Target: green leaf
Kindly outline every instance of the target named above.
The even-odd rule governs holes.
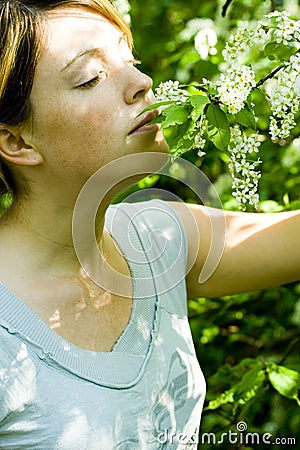
[[[257,391],[262,385],[265,379],[265,372],[262,368],[262,364],[255,360],[255,366],[244,374],[240,381],[237,383],[230,389],[221,394],[218,398],[210,401],[208,405],[205,409],[208,410],[216,409],[222,405],[228,403],[235,403],[234,410],[240,405],[245,404],[251,400],[256,395]]]
[[[141,189],[149,188],[155,185],[158,181],[160,177],[159,176],[154,174],[147,177],[138,182],[138,187]]]
[[[188,120],[189,114],[184,106],[180,105],[175,105],[177,106],[171,106],[166,109],[162,112],[163,117],[164,115],[164,119],[161,123],[161,127],[165,128],[178,124],[182,124]]]
[[[255,396],[257,391],[263,383],[265,379],[265,372],[262,368],[261,362],[256,362],[256,365],[243,376],[239,383],[236,384],[234,388],[235,392],[234,399],[240,404],[245,404]]]
[[[164,131],[165,136],[169,146],[171,155],[175,157],[180,156],[191,148],[194,144],[194,137],[192,131],[194,123],[189,117],[184,123],[177,125],[171,127],[165,130]]]
[[[271,363],[267,367],[269,380],[273,387],[283,396],[291,399],[295,399],[299,406],[300,406],[299,392],[300,388],[300,374],[296,371],[287,368],[283,366],[281,366]]]
[[[281,61],[283,60],[287,60],[289,59],[291,55],[295,53],[296,49],[295,47],[289,47],[281,43],[276,43],[278,42],[274,41],[269,43],[265,46],[264,52],[264,56],[266,56],[271,60],[272,60],[276,59]]]
[[[228,121],[226,114],[222,111],[218,105],[210,104],[207,109],[206,115],[208,123],[208,135],[210,139],[217,148],[222,151],[226,151],[230,140],[230,129]]]
[[[264,56],[274,56],[274,54],[275,50],[278,45],[278,43],[274,41],[270,42],[265,46],[265,47],[263,52]]]
[[[249,109],[244,108],[236,114],[235,115],[236,122],[246,127],[254,128],[255,129],[256,128],[256,124],[255,117],[253,111],[247,110]]]
[[[300,209],[300,200],[294,200],[296,201],[292,201],[289,206],[290,211],[291,210],[295,210]]]
[[[167,106],[175,103],[175,101],[171,100],[168,101],[158,102],[151,105],[147,107],[140,112],[137,117],[141,116],[144,112],[149,111],[151,110],[160,108],[162,106]]]
[[[193,107],[192,116],[195,119],[199,118],[203,113],[205,107],[210,101],[208,97],[204,95],[198,94],[196,95],[192,95],[190,99],[190,102]]]

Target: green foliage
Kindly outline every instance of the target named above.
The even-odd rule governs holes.
[[[174,108],[164,110],[162,118],[165,122],[168,142],[175,148],[175,155],[190,150],[182,156],[202,169],[212,182],[220,196],[225,209],[237,209],[231,190],[231,180],[226,167],[227,155],[225,145],[228,140],[228,124],[237,123],[244,127],[259,131],[262,141],[260,149],[262,177],[259,184],[260,201],[258,207],[258,212],[276,212],[300,208],[300,134],[299,113],[296,119],[297,124],[289,138],[272,142],[268,136],[270,108],[264,95],[257,89],[253,91],[245,108],[236,114],[227,114],[227,120],[213,98],[201,88],[202,77],[213,80],[220,75],[221,53],[231,32],[241,20],[247,20],[250,24],[276,8],[290,10],[293,18],[300,19],[300,11],[296,1],[284,1],[236,0],[230,3],[225,18],[220,14],[225,1],[172,0],[145,0],[141,2],[131,0],[131,15],[137,53],[143,64],[142,69],[154,78],[154,88],[162,81],[171,79],[178,80],[183,84],[193,83],[195,87],[189,89],[190,101],[181,107],[178,116]],[[207,380],[208,393],[200,433],[211,432],[220,434],[229,430],[236,431],[236,424],[242,420],[247,423],[249,432],[270,433],[274,436],[295,436],[300,439],[299,389],[300,351],[300,283],[253,293],[213,299],[193,299],[189,301],[190,322],[198,357]],[[259,53],[253,44],[250,58],[256,62],[256,72],[261,78],[278,66],[279,58],[287,59],[296,49],[282,46],[273,41],[265,47],[264,64],[260,65]],[[208,114],[210,140],[205,147],[205,158],[198,155],[198,149],[192,145],[195,122],[205,109]],[[194,39],[198,30],[206,27],[213,27],[218,38],[214,51],[202,59],[194,47]],[[181,183],[161,176],[154,186],[172,191],[186,202],[199,202],[198,198]],[[214,449],[216,445],[204,444],[200,449]],[[227,443],[225,449],[237,449]],[[255,102],[254,113],[249,104]],[[266,448],[262,445],[248,448]],[[183,120],[188,113],[189,121]]]
[[[252,128],[255,129],[256,127],[256,123],[254,114],[252,110],[247,109],[247,107],[245,108],[234,115],[234,118],[236,122],[248,128]]]
[[[4,213],[10,206],[12,204],[13,196],[11,192],[5,192],[7,193],[0,194],[0,218]]]
[[[248,426],[248,431],[262,433],[270,432],[274,436],[290,436],[299,437],[300,416],[299,411],[299,393],[300,309],[299,305],[300,284],[296,283],[288,286],[252,293],[213,299],[195,299],[189,301],[190,320],[199,359],[207,379],[208,390],[201,428],[202,432],[214,432],[220,437],[222,433],[229,430],[236,431],[236,424],[240,421],[245,421]]]
[[[283,396],[288,398],[295,399],[300,407],[299,390],[300,392],[300,375],[298,372],[289,369],[285,367],[277,365],[273,363],[268,365],[267,369],[270,382],[275,389]]]
[[[226,152],[230,139],[230,130],[228,120],[225,113],[222,111],[218,105],[210,104],[207,109],[206,115],[208,123],[208,135],[210,139],[217,149]]]
[[[280,366],[274,363],[263,363],[257,359],[242,360],[242,364],[237,364],[233,369],[233,373],[242,374],[241,379],[228,390],[215,399],[210,401],[205,409],[208,410],[214,410],[228,403],[234,404],[232,409],[234,416],[240,405],[244,405],[256,396],[259,389],[268,381],[282,396],[295,400],[300,407],[299,391],[300,389],[300,375],[297,371],[289,369],[283,366]],[[247,370],[244,374],[245,366],[246,363]]]

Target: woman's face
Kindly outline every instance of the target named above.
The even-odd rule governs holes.
[[[91,10],[78,8],[61,8],[48,14],[48,25],[49,31],[47,44],[41,55],[37,65],[31,96],[32,114],[31,125],[24,129],[34,147],[40,151],[48,168],[55,177],[65,178],[67,174],[85,178],[105,164],[121,156],[147,151],[167,152],[167,146],[158,125],[142,126],[141,122],[146,116],[136,117],[143,109],[154,102],[151,79],[136,68],[133,56],[122,33],[105,18]],[[154,118],[149,116],[148,121]]]

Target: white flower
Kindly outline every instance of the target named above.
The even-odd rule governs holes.
[[[231,127],[231,141],[228,149],[231,151],[231,156],[228,167],[233,179],[232,187],[234,196],[240,209],[245,210],[245,202],[257,208],[259,197],[257,193],[258,184],[261,174],[257,170],[257,168],[261,162],[260,159],[253,161],[247,160],[248,154],[257,153],[261,144],[259,140],[259,136],[256,134],[248,136],[244,135],[238,125]]]
[[[184,102],[187,100],[188,96],[186,92],[179,87],[179,81],[174,81],[170,80],[165,82],[160,83],[158,87],[155,90],[155,94],[156,100],[157,102],[170,101],[174,101],[180,103]]]
[[[252,43],[255,45],[263,45],[267,42],[268,38],[268,35],[264,28],[258,26],[253,32],[252,37]]]
[[[270,118],[270,124],[269,128],[271,139],[275,140],[279,138],[284,139],[288,137],[291,131],[296,125],[295,119],[295,115],[298,111],[299,107],[299,93],[298,84],[300,64],[300,54],[296,54],[291,57],[277,75],[276,79],[272,80],[272,84],[268,92],[269,100],[272,114]]]
[[[222,104],[228,107],[228,112],[234,114],[240,111],[244,106],[250,92],[255,85],[255,76],[254,72],[250,67],[243,65],[242,66],[234,65],[228,69],[226,73],[221,74],[220,78],[215,83],[217,90],[219,99]]]
[[[259,197],[258,193],[254,190],[251,190],[248,195],[248,198],[249,204],[253,205],[255,208],[256,210],[258,207]]]
[[[206,140],[204,136],[207,126],[207,121],[205,115],[202,115],[199,120],[196,124],[194,129],[196,132],[194,147],[195,148],[199,149],[198,154],[200,157],[204,155],[206,154],[201,150],[205,147],[206,143]]]
[[[205,60],[208,58],[209,54],[216,54],[217,52],[216,47],[215,49],[217,42],[217,35],[214,29],[212,28],[204,28],[206,29],[202,29],[196,34],[194,43],[196,51],[197,51],[203,60]]]

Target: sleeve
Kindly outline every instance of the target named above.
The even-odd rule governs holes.
[[[13,365],[13,360],[7,351],[7,341],[6,332],[0,325],[0,436],[1,434],[1,422],[4,420],[8,413],[7,399],[8,395],[8,382],[9,374]]]
[[[187,239],[183,225],[176,211],[170,204],[160,200],[151,200],[134,203],[122,203],[115,206],[114,211],[110,216],[109,228],[114,236],[118,236],[118,240],[122,243],[121,248],[126,248],[131,260],[142,265],[150,267],[151,273],[151,282],[155,284],[156,295],[161,296],[165,305],[169,304],[168,309],[178,313],[180,308],[182,314],[186,315],[186,289],[185,282],[187,263]]]
[[[30,402],[34,393],[34,382],[36,374],[36,367],[29,354],[25,343],[12,334],[0,324],[0,437],[2,430],[2,423],[7,416],[11,413],[17,413],[23,410],[25,406]]]

